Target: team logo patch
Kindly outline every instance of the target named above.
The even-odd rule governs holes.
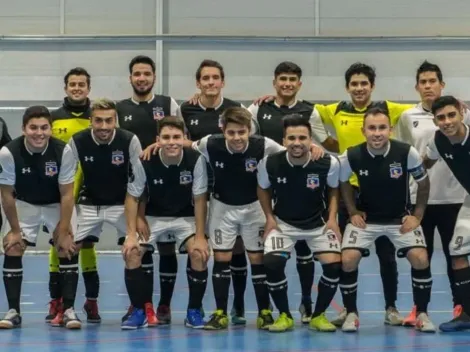
[[[395,163],[390,165],[390,177],[396,179],[400,178],[403,174],[403,170],[401,164],[399,163]]]
[[[191,172],[187,171],[181,171],[180,176],[180,184],[182,185],[186,185],[192,183],[193,179]]]
[[[45,165],[45,175],[51,177],[55,176],[58,172],[58,167],[56,162],[46,162]]]
[[[117,150],[112,152],[112,164],[119,166],[120,165],[124,163],[124,155],[122,151]]]
[[[414,122],[412,123],[414,128],[418,127],[419,123],[419,121],[415,120],[416,121],[412,121]]]
[[[252,172],[256,171],[257,167],[257,160],[254,158],[250,158],[245,161],[245,165],[246,171],[251,172]]]
[[[164,109],[162,107],[158,107],[158,106],[153,108],[153,114],[154,120],[160,120],[165,117]]]
[[[306,184],[307,188],[314,189],[315,189],[320,186],[320,182],[319,177],[317,174],[309,174],[308,176],[307,174],[307,179]]]

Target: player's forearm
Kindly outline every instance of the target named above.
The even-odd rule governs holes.
[[[202,194],[194,196],[194,204],[195,220],[196,234],[195,232],[196,237],[205,238],[205,234],[207,214],[207,193]]]
[[[139,201],[138,208],[138,214],[137,212],[138,217],[145,218],[145,214],[146,206],[147,202],[146,201],[142,196]]]
[[[14,197],[12,187],[6,186],[1,186],[1,192],[2,204],[6,218],[10,225],[12,232],[19,233],[21,230],[18,217],[16,205],[16,201]]]
[[[330,135],[325,141],[320,144],[327,150],[334,153],[339,153],[339,146],[338,141],[333,138]]]
[[[336,221],[337,219],[338,210],[340,193],[339,188],[329,188],[328,191],[329,203],[328,214],[329,212],[328,220],[331,221]]]
[[[341,195],[343,199],[343,201],[346,207],[349,214],[353,214],[357,211],[354,194],[354,190],[349,181],[345,182],[340,182]]]
[[[267,219],[269,217],[275,218],[274,217],[272,206],[272,200],[271,195],[269,191],[269,189],[265,190],[258,186],[257,191],[257,195],[260,202],[261,207]]]
[[[435,160],[431,159],[426,156],[424,156],[423,161],[423,167],[424,165],[425,169],[429,169],[432,168],[437,161],[438,160]]]
[[[59,233],[64,233],[68,234],[69,229],[75,204],[74,189],[74,183],[66,185],[60,185],[61,200],[60,201],[60,216],[59,229]]]
[[[419,182],[418,183],[417,193],[416,200],[416,205],[413,214],[416,217],[420,220],[423,218],[427,204],[429,196],[430,188],[430,182],[428,177],[425,178],[425,179]]]
[[[137,221],[137,217],[139,205],[139,198],[133,196],[128,193],[126,194],[125,205],[125,214],[126,220],[127,236],[135,236],[136,234]]]

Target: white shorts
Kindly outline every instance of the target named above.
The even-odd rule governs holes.
[[[281,232],[276,230],[269,233],[266,238],[264,245],[264,253],[266,254],[272,252],[286,252],[290,253],[294,247],[296,242],[304,239],[314,255],[324,253],[341,253],[341,245],[336,235],[331,231],[324,232],[325,227],[324,226],[309,230],[303,230],[288,224],[277,218],[277,222]]]
[[[247,205],[237,206],[228,205],[219,201],[215,198],[211,198],[209,210],[208,230],[211,246],[214,251],[231,251],[239,234],[242,238],[247,252],[264,252],[262,238],[265,222],[265,216],[258,201]]]
[[[342,246],[342,250],[349,249],[357,249],[362,252],[362,256],[366,257],[370,255],[369,249],[378,237],[387,236],[395,246],[397,250],[397,257],[401,258],[406,257],[407,251],[413,248],[426,248],[426,244],[422,229],[420,226],[413,231],[403,234],[399,232],[401,225],[388,225],[368,224],[364,230],[349,223],[346,227],[343,237]]]
[[[86,240],[93,242],[98,242],[102,231],[103,224],[107,223],[117,228],[118,244],[122,244],[126,235],[126,221],[124,213],[124,205],[108,206],[82,205],[80,204],[76,206],[77,212],[77,230],[75,234],[75,241],[78,242]]]
[[[194,217],[158,217],[148,216],[146,217],[150,231],[150,237],[148,243],[153,247],[158,243],[176,243],[178,248],[181,253],[185,253],[185,245],[187,240],[195,234],[195,221]]]
[[[453,236],[449,245],[450,255],[453,256],[465,256],[470,254],[470,195],[467,194],[465,198],[462,206],[458,214]]]
[[[57,225],[60,220],[60,204],[56,203],[48,205],[34,205],[20,200],[16,200],[16,205],[19,222],[23,237],[23,239],[28,246],[35,246],[37,241],[37,237],[44,224],[48,228],[49,232],[48,236],[51,236]],[[74,209],[72,216],[71,224],[73,233],[76,229],[76,214]],[[7,234],[11,229],[9,222],[5,220],[4,234]]]

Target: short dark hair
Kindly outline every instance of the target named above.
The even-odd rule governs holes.
[[[284,74],[294,74],[300,79],[302,76],[302,69],[296,64],[292,62],[286,61],[284,61],[277,65],[277,66],[274,71],[274,76],[276,79],[279,75]]]
[[[443,75],[441,70],[439,66],[436,64],[431,63],[427,61],[424,61],[419,67],[417,70],[416,75],[416,84],[420,83],[419,82],[419,78],[420,74],[427,72],[435,72],[439,82],[443,82]]]
[[[222,81],[225,79],[225,74],[223,66],[218,62],[214,60],[206,59],[200,63],[195,76],[198,82],[201,78],[201,73],[204,67],[211,67],[219,69]]]
[[[391,124],[391,120],[390,116],[388,112],[382,108],[378,107],[374,107],[367,109],[366,112],[365,111],[363,121],[363,126],[365,125],[366,119],[368,116],[383,115],[387,117],[389,124]]]
[[[297,113],[292,113],[294,114],[289,114],[284,116],[282,120],[283,120],[283,125],[284,137],[286,134],[287,128],[292,127],[306,127],[308,130],[310,138],[312,135],[312,128],[309,121],[305,119],[302,115]]]
[[[374,68],[368,65],[363,63],[358,62],[353,64],[349,67],[345,73],[345,77],[346,87],[348,87],[351,80],[351,77],[354,75],[364,74],[368,79],[371,85],[374,86],[375,82],[376,74]]]
[[[245,126],[251,131],[252,116],[250,112],[246,108],[242,107],[228,107],[223,113],[220,117],[220,122],[223,129],[225,129],[228,123],[233,123]]]
[[[27,125],[31,119],[38,118],[46,118],[51,126],[52,124],[52,117],[50,112],[48,108],[42,105],[33,105],[35,106],[31,106],[26,109],[23,115],[22,124],[24,128]]]
[[[88,87],[90,87],[91,81],[91,77],[87,70],[82,67],[75,67],[68,71],[66,75],[64,77],[64,83],[67,87],[70,76],[74,75],[77,76],[85,76],[86,78],[87,83]]]
[[[461,104],[459,100],[453,96],[448,95],[446,96],[442,96],[433,102],[431,110],[433,115],[435,115],[437,111],[445,107],[450,105],[455,107],[456,109],[460,111],[461,109]]]
[[[184,135],[186,132],[185,127],[185,123],[183,119],[183,118],[176,116],[165,116],[165,117],[161,119],[158,123],[158,134],[160,135],[161,132],[164,127],[172,127],[182,131]]]
[[[156,66],[154,60],[152,59],[148,56],[143,55],[139,55],[137,56],[136,56],[130,61],[129,66],[129,72],[131,75],[133,71],[133,67],[138,64],[145,64],[150,65],[153,73],[155,74],[156,70]]]

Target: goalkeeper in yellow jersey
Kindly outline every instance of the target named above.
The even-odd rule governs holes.
[[[78,67],[70,70],[64,77],[64,90],[66,94],[62,107],[52,112],[52,135],[67,143],[75,133],[90,127],[90,102],[88,97],[90,90],[90,75],[85,69]],[[86,301],[84,307],[87,317],[87,323],[101,323],[101,318],[98,311],[97,300],[99,292],[99,278],[97,270],[97,257],[93,242],[84,243],[80,253],[80,265],[82,270],[86,294]],[[56,248],[51,245],[49,260],[49,270],[50,274],[49,287],[51,301],[48,315],[45,320],[54,326],[62,326],[62,314],[58,314],[61,310],[61,283],[59,271],[59,260]],[[77,197],[83,178],[82,170],[79,167],[75,179],[75,196]]]

